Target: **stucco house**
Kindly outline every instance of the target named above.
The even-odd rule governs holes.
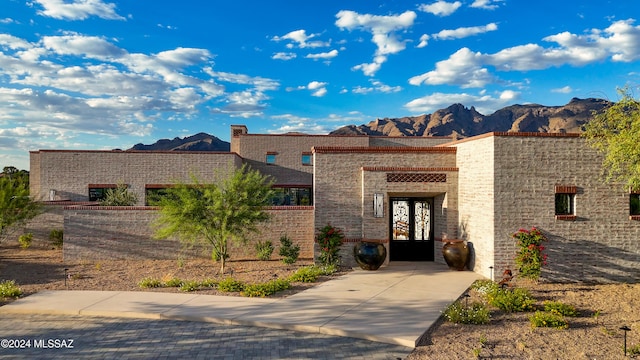
[[[513,267],[516,246],[511,234],[521,228],[537,227],[548,236],[549,265],[543,269],[543,278],[563,281],[640,282],[640,221],[639,194],[620,185],[604,183],[601,176],[601,155],[589,147],[578,134],[550,133],[490,133],[461,140],[444,137],[385,137],[289,134],[279,135],[251,134],[244,125],[232,125],[231,130],[231,151],[222,153],[194,152],[38,150],[30,153],[31,192],[51,207],[61,208],[65,232],[64,259],[175,256],[175,245],[150,240],[152,232],[148,225],[157,213],[155,208],[146,206],[147,198],[178,181],[188,181],[191,174],[207,181],[216,181],[216,177],[245,163],[274,178],[278,195],[269,210],[273,218],[263,227],[261,236],[275,241],[285,233],[302,247],[301,256],[314,257],[314,232],[328,223],[343,230],[347,241],[343,246],[342,261],[346,264],[354,263],[350,252],[354,242],[365,240],[383,243],[388,249],[388,261],[432,261],[444,263],[441,253],[442,239],[463,239],[473,248],[469,269],[487,277]],[[99,199],[106,188],[112,187],[122,182],[138,195],[139,206],[123,208],[95,207],[91,202]],[[239,246],[234,250],[238,256],[250,256],[248,248]]]

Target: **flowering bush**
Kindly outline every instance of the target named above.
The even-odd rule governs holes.
[[[515,259],[519,272],[519,276],[535,280],[539,278],[541,271],[541,267],[547,264],[547,254],[542,253],[545,248],[542,243],[548,239],[536,228],[532,226],[531,230],[520,229],[511,236],[516,239],[519,249]]]
[[[344,239],[344,236],[341,230],[336,228],[329,224],[322,227],[316,237],[316,240],[320,249],[320,254],[318,258],[319,262],[324,265],[335,265],[339,263],[339,257],[338,253]]]

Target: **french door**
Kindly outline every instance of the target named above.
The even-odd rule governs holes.
[[[433,199],[429,198],[398,198],[390,198],[390,240],[390,261],[434,261],[434,256],[433,225],[432,216]]]

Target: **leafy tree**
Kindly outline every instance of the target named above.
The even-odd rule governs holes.
[[[583,135],[591,146],[604,154],[603,169],[607,182],[621,182],[635,189],[640,189],[640,146],[638,146],[638,139],[640,135],[640,101],[633,98],[629,88],[618,89],[621,98],[618,102],[613,104],[600,112],[594,113],[594,117],[585,125]]]
[[[13,227],[22,225],[27,221],[39,214],[41,207],[39,203],[32,201],[29,195],[29,181],[28,172],[22,170],[18,171],[15,167],[3,167],[3,172],[0,178],[0,241],[4,240],[9,230]]]
[[[123,183],[118,183],[116,188],[110,188],[105,191],[105,197],[100,203],[100,205],[105,206],[132,206],[136,204],[138,199],[136,194],[128,190],[127,185]]]
[[[192,178],[193,184],[178,184],[174,187],[167,189],[167,193],[156,203],[160,208],[160,215],[156,223],[156,238],[166,238],[170,236],[177,236],[184,245],[202,244],[211,247],[212,260],[221,261],[221,273],[225,272],[225,262],[230,256],[228,249],[228,241],[246,242],[249,234],[257,232],[257,223],[268,220],[268,214],[263,207],[268,205],[273,195],[271,180],[256,170],[252,170],[247,165],[235,170],[218,184],[205,184],[196,178]]]

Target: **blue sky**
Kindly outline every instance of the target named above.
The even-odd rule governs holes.
[[[637,88],[640,71],[640,4],[635,0],[601,1],[555,1],[477,0],[443,1],[271,1],[61,0],[1,0],[0,23],[0,165],[28,169],[28,151],[42,149],[126,149],[137,143],[152,143],[161,138],[182,137],[205,131],[228,141],[230,124],[246,124],[252,133],[281,133],[291,131],[326,133],[344,125],[366,123],[376,118],[421,115],[459,102],[487,115],[504,106],[528,103],[563,106],[573,97],[617,99],[616,88],[628,85]]]

